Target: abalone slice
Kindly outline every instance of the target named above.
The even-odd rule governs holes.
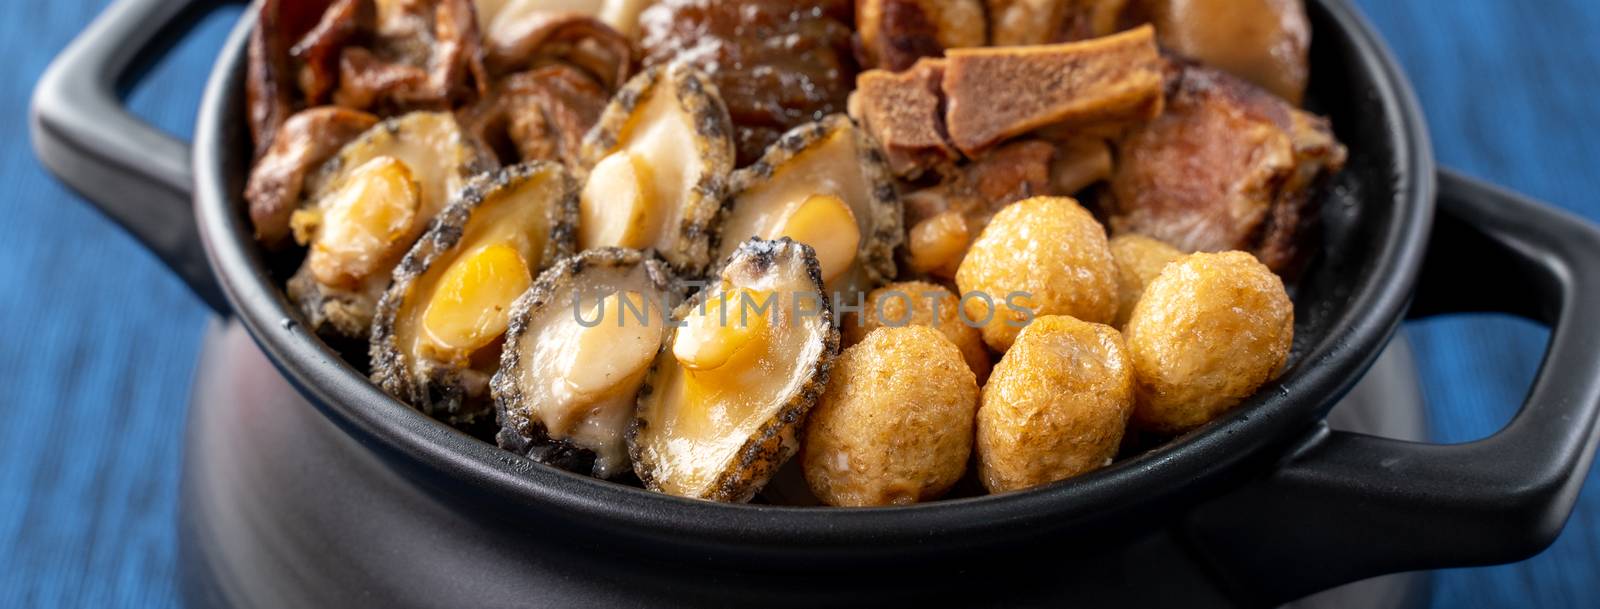
[[[826,289],[848,298],[894,279],[897,270],[893,254],[904,238],[901,202],[883,153],[869,135],[845,115],[837,114],[793,129],[767,150],[760,161],[732,174],[732,207],[722,224],[720,256],[726,258],[747,238],[773,239],[784,235],[811,246],[816,251]]]
[[[460,426],[474,423],[489,410],[487,383],[499,365],[501,337],[509,325],[511,304],[529,288],[538,272],[573,252],[573,233],[577,212],[576,182],[558,163],[536,162],[503,169],[480,177],[469,184],[396,268],[393,283],[382,297],[374,321],[370,348],[373,380],[387,392],[429,415]]]
[[[338,152],[348,143],[376,125],[378,118],[368,113],[330,106],[309,109],[293,115],[280,127],[266,152],[252,168],[245,193],[257,241],[270,250],[279,250],[290,240],[290,217],[300,205],[306,177]]]
[[[682,63],[648,69],[630,80],[612,101],[584,142],[583,156],[588,175],[581,195],[580,250],[608,246],[655,250],[680,273],[699,277],[712,260],[711,242],[735,156],[727,110],[704,74]]]
[[[606,248],[585,251],[553,265],[513,306],[499,369],[490,383],[500,429],[497,439],[500,446],[538,461],[601,478],[611,478],[630,470],[624,434],[633,416],[636,395],[670,328],[668,321],[676,294],[667,264],[637,250]]]
[[[378,299],[389,284],[391,271],[448,201],[470,177],[491,167],[494,162],[466,136],[450,113],[417,112],[381,122],[353,140],[304,179],[307,196],[289,220],[296,242],[308,247],[307,257],[287,285],[288,297],[300,307],[312,329],[333,343],[366,342]]]
[[[747,502],[797,449],[796,432],[826,385],[829,367],[838,350],[840,338],[822,290],[819,266],[810,247],[783,237],[777,241],[753,239],[739,246],[713,283],[675,311],[678,326],[653,365],[638,399],[637,417],[629,431],[629,447],[635,470],[648,489],[680,496],[730,502]]]

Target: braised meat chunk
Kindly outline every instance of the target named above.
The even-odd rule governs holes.
[[[279,0],[265,0],[257,10],[257,24],[248,43],[248,71],[246,83],[247,110],[257,158],[263,155],[275,139],[277,131],[292,114],[305,105],[299,98],[294,64],[290,55],[290,47],[318,25],[330,2],[283,2]]]
[[[851,47],[852,4],[844,0],[661,0],[640,15],[642,62],[647,68],[681,59],[707,73],[727,104],[735,130],[738,166],[749,165],[788,129],[844,110],[857,70]]]
[[[944,133],[943,104],[941,86],[945,61],[925,58],[905,72],[896,73],[883,70],[872,70],[862,73],[857,80],[857,90],[849,98],[849,113],[875,137],[885,152],[891,171],[901,177],[915,178],[927,169],[952,165],[961,158]]]
[[[1251,251],[1276,272],[1291,274],[1313,246],[1310,228],[1315,223],[1318,186],[1345,165],[1346,149],[1334,138],[1327,120],[1296,109],[1284,101],[1236,77],[1199,65],[1175,62],[1169,67],[1166,113],[1121,139],[1117,146],[1117,164],[1110,183],[1108,209],[1114,233],[1139,233],[1159,239],[1187,252],[1238,250]]]
[[[849,110],[882,145],[897,176],[914,178],[931,169],[946,174],[961,159],[977,160],[1004,141],[1037,131],[1047,131],[1051,138],[1066,142],[1090,134],[1113,133],[1158,114],[1162,103],[1162,65],[1151,28],[1140,29],[1085,42],[1005,48],[952,49],[943,60],[922,59],[903,74],[874,69],[861,74]]]
[[[965,49],[948,51],[942,86],[947,101],[946,125],[950,139],[969,158],[1006,139],[1044,127],[1144,120],[1160,110],[1161,67],[1150,27],[1093,40],[1055,45],[990,49]]]

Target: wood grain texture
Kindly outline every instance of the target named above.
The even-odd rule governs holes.
[[[0,607],[159,607],[176,605],[175,512],[182,425],[200,333],[208,314],[196,299],[131,238],[53,181],[31,156],[26,129],[27,97],[44,66],[105,4],[104,0],[0,1],[0,51],[9,72],[0,87],[0,215],[9,229],[0,240],[0,407]],[[1405,65],[1423,102],[1440,161],[1600,221],[1600,125],[1591,112],[1600,90],[1600,4],[1587,0],[1551,0],[1534,4],[1486,0],[1392,2],[1359,0]],[[1411,332],[1424,377],[1436,440],[1465,441],[1488,435],[1509,420],[1533,376],[1548,333],[1528,323],[1500,318],[1459,318],[1413,323]],[[1435,606],[1453,608],[1600,607],[1600,491],[1592,474],[1577,511],[1554,548],[1526,562],[1507,566],[1447,571],[1436,578]],[[203,77],[238,9],[228,9],[210,18],[130,96],[134,109],[174,134],[189,135]]]

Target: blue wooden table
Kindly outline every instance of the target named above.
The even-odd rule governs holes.
[[[0,3],[0,54],[9,73],[0,82],[0,607],[142,607],[175,605],[175,505],[182,424],[200,335],[209,313],[149,253],[46,175],[31,155],[26,128],[27,96],[48,61],[104,6],[105,0],[5,0]],[[1440,162],[1600,220],[1600,4],[1590,0],[1362,0],[1362,4],[1407,68],[1424,105]],[[1451,442],[1483,438],[1507,422],[1532,378],[1547,333],[1530,324],[1500,316],[1430,320],[1409,327],[1423,372],[1435,440]],[[1575,514],[1555,546],[1539,556],[1515,565],[1443,572],[1435,579],[1437,608],[1600,607],[1600,485],[1592,474]],[[134,109],[174,134],[189,135],[202,79],[238,8],[215,13],[130,95]]]

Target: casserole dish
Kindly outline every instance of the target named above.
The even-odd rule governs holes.
[[[783,589],[783,603],[902,600],[883,573],[921,573],[917,593],[948,600],[978,573],[1007,579],[1018,599],[1047,586],[1052,566],[1093,560],[1101,548],[1122,546],[1153,528],[1174,529],[1206,563],[1223,594],[1245,604],[1271,604],[1376,573],[1515,560],[1539,551],[1559,533],[1592,458],[1600,396],[1600,324],[1576,316],[1600,298],[1600,233],[1580,219],[1434,168],[1422,119],[1404,79],[1378,38],[1353,9],[1338,0],[1309,2],[1316,34],[1310,107],[1331,116],[1352,157],[1325,206],[1326,248],[1299,284],[1295,354],[1290,369],[1237,411],[1166,446],[1088,476],[1028,492],[903,508],[846,511],[703,503],[650,494],[540,467],[443,427],[386,396],[302,327],[253,241],[240,194],[250,158],[243,99],[245,18],[220,54],[190,146],[160,134],[120,110],[111,84],[125,78],[202,3],[127,0],[114,6],[64,54],[42,81],[34,105],[35,142],[49,167],[148,243],[213,306],[239,320],[307,401],[380,460],[451,508],[503,530],[508,544],[530,537],[561,539],[574,559],[611,568],[595,574],[651,598],[666,591],[697,597]],[[1327,431],[1320,419],[1369,366],[1405,316],[1468,311],[1512,312],[1552,326],[1551,348],[1521,414],[1495,437],[1465,446],[1431,446]],[[980,599],[1003,604],[1012,597],[991,594]]]

